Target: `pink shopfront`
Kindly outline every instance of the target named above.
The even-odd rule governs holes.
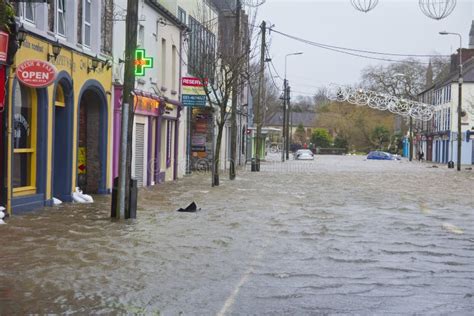
[[[182,105],[178,102],[139,90],[135,90],[135,100],[134,105],[135,111],[133,127],[132,158],[132,177],[136,179],[139,187],[144,186],[148,186],[163,182],[177,179],[178,173],[178,158],[179,120],[182,108]],[[113,178],[118,177],[118,166],[120,146],[121,114],[122,86],[115,86],[114,91],[114,101],[113,158],[113,169],[112,174]]]

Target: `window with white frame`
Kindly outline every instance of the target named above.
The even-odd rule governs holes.
[[[22,7],[21,14],[24,20],[33,23],[35,23],[35,10],[34,3],[30,2],[25,2]]]
[[[64,36],[66,35],[66,31],[65,6],[65,0],[57,0],[56,13],[57,28],[56,30],[57,34]]]
[[[143,48],[144,47],[145,35],[144,25],[139,24],[138,39],[138,43],[137,43],[139,47]]]
[[[84,45],[90,47],[91,45],[91,0],[83,0],[84,2],[83,26],[83,41]]]

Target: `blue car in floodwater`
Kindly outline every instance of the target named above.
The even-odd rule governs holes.
[[[386,152],[380,151],[372,151],[368,153],[367,159],[378,160],[395,160],[396,158],[391,154]]]

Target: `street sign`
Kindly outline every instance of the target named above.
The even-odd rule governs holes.
[[[190,77],[183,77],[182,80],[183,93],[182,96],[182,103],[184,106],[197,107],[205,107],[207,103],[207,97],[204,88],[205,85],[207,85],[207,79],[201,80],[200,78]]]
[[[145,70],[148,68],[152,68],[153,66],[153,58],[151,57],[146,57],[145,50],[143,49],[136,49],[135,54],[135,76],[144,76],[145,74]]]

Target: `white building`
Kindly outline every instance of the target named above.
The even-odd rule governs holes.
[[[181,76],[181,70],[183,63],[181,53],[184,33],[186,26],[178,20],[175,14],[157,1],[149,0],[140,0],[138,14],[137,45],[145,56],[153,59],[153,66],[145,71],[143,76],[137,76],[135,82],[135,115],[133,131],[133,139],[132,176],[137,179],[139,186],[145,186],[177,179],[183,175],[185,160],[185,126],[183,118],[183,108],[180,102]],[[125,42],[119,38],[125,38],[125,21],[127,0],[116,0],[115,4],[119,18],[114,23],[114,43],[113,50],[115,59],[120,62],[114,67],[113,83],[114,87],[114,146],[113,177],[118,175],[118,165],[120,130],[122,86],[124,78],[124,63],[119,61],[124,60]]]
[[[415,155],[421,151],[423,152],[426,160],[435,162],[444,163],[451,161],[457,162],[457,148],[458,114],[457,110],[458,104],[458,63],[454,62],[459,59],[458,55],[454,55],[452,59],[453,63],[451,68],[451,72],[448,76],[420,94],[419,100],[426,103],[436,105],[436,109],[432,120],[425,122],[417,121],[415,125],[416,136],[414,142],[414,149]],[[474,137],[469,135],[474,133],[474,56],[474,49],[463,49],[463,55],[466,56],[463,63],[463,73],[464,81],[462,87],[462,107],[461,130],[462,134],[461,155],[461,164],[474,164]]]

